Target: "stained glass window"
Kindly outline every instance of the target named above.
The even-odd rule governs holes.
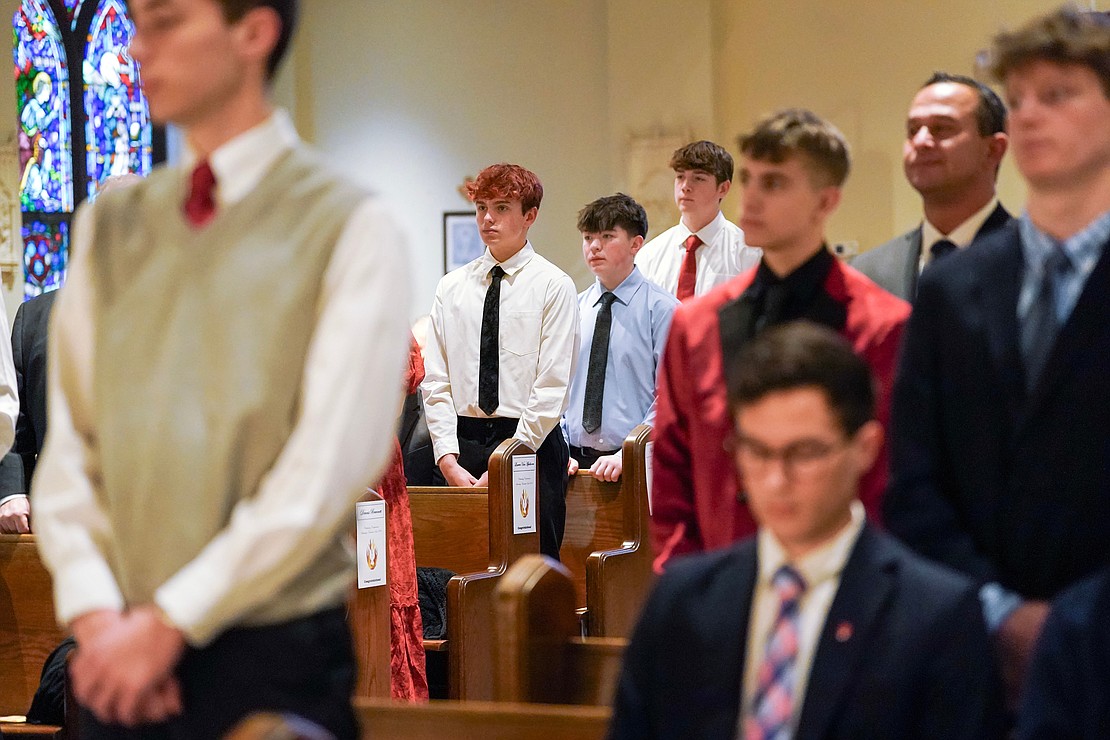
[[[85,90],[87,168],[88,172],[88,197],[94,197],[98,187],[107,178],[115,175],[149,172],[152,162],[152,129],[147,106],[139,87],[136,65],[124,51],[130,43],[133,27],[120,0],[104,0],[92,22],[83,67]]]
[[[76,28],[77,17],[80,12],[83,0],[62,0],[70,25],[71,29]]]
[[[62,38],[51,11],[38,0],[25,0],[16,15],[13,33],[16,89],[20,116],[19,136],[21,175],[21,202],[23,210],[52,213],[72,211],[74,206],[69,108],[69,80]]]
[[[134,30],[123,0],[23,0],[13,20],[13,50],[20,123],[21,204],[23,212],[25,298],[59,287],[64,280],[68,254],[69,226],[75,206],[87,197],[93,197],[104,179],[127,172],[146,175],[164,150],[162,138],[154,135],[147,104],[140,88],[137,66],[126,52]],[[71,80],[70,70],[79,70],[81,75]]]
[[[68,224],[64,221],[51,224],[43,220],[25,218],[22,230],[26,276],[26,287],[25,292],[29,297],[59,288],[64,278],[68,251]]]

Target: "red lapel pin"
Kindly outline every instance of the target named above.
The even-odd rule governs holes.
[[[853,625],[847,621],[842,621],[837,626],[835,633],[835,639],[839,642],[843,643],[848,641],[853,635]]]

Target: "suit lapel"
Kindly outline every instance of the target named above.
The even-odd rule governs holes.
[[[728,568],[728,577],[724,588],[715,590],[717,598],[709,600],[702,606],[721,626],[714,643],[713,655],[706,656],[704,675],[707,684],[702,691],[703,695],[714,695],[719,700],[706,704],[720,709],[703,723],[706,737],[734,737],[738,725],[751,608],[758,570],[757,555],[754,538],[738,547],[733,567]]]
[[[894,555],[866,523],[842,573],[839,587],[832,603],[818,642],[810,672],[799,722],[798,739],[827,737],[830,724],[838,711],[847,688],[853,683],[861,665],[872,645],[883,614],[894,592],[897,578],[897,566]]]
[[[1010,221],[1012,217],[1008,211],[999,203],[977,232],[973,240],[983,237],[999,229],[1004,226]]]
[[[746,341],[751,338],[755,311],[754,300],[750,288],[733,300],[726,303],[718,310],[719,332],[726,380],[731,372],[732,360]]]
[[[989,354],[1002,387],[1009,402],[1011,418],[1015,418],[1023,406],[1025,397],[1023,361],[1021,355],[1017,307],[1022,278],[1023,260],[1016,220],[1002,226],[1001,232],[991,241],[992,249],[981,253],[987,264],[981,269],[975,271],[975,283],[972,287],[970,298],[973,305],[967,307],[969,319],[975,303],[982,307],[985,335]]]
[[[1105,331],[1110,312],[1107,307],[1107,297],[1110,293],[1110,242],[1103,246],[1102,254],[1089,277],[1072,312],[1067,321],[1059,331],[1040,378],[1027,403],[1019,430],[1023,429],[1040,408],[1050,397],[1053,390],[1063,378],[1070,377],[1067,368],[1077,361],[1077,355],[1090,351],[1098,334]]]
[[[908,300],[912,301],[916,294],[919,271],[920,258],[922,247],[922,227],[919,227],[905,235],[906,250],[902,258],[902,267],[903,271],[902,280],[905,289],[902,294]]]

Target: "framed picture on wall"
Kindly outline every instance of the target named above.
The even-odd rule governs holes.
[[[444,258],[445,272],[449,272],[468,263],[482,254],[484,247],[476,222],[476,216],[474,212],[445,212],[443,216],[444,234]]]

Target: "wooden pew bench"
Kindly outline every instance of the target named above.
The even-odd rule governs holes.
[[[584,607],[585,635],[599,637],[629,637],[654,579],[652,569],[653,554],[649,539],[648,484],[651,426],[641,425],[632,431],[623,444],[623,471],[620,483],[600,482],[590,476],[579,474],[568,488],[567,505],[567,530],[560,556],[573,578],[579,607]],[[587,533],[591,536],[583,545],[579,545]]]
[[[408,490],[412,515],[417,566],[446,568],[458,574],[447,585],[447,644],[425,641],[426,650],[448,652],[448,693],[451,698],[485,700],[492,698],[493,641],[491,631],[494,587],[511,564],[525,554],[539,552],[539,532],[515,534],[513,530],[513,510],[519,494],[513,491],[513,459],[519,455],[535,454],[519,441],[510,439],[499,445],[490,458],[488,490],[413,487]]]
[[[550,558],[536,554],[523,557],[512,566],[498,585],[496,595],[496,699],[504,701],[608,706],[612,703],[627,639],[579,637],[572,576],[564,566]]]
[[[38,686],[42,667],[48,655],[67,636],[57,625],[52,596],[52,581],[39,557],[34,535],[0,535],[0,716],[25,715]],[[0,731],[6,736],[29,735],[64,738],[61,727],[20,723],[0,723]]]
[[[355,707],[361,725],[364,738],[399,740],[551,740],[601,740],[605,735],[611,714],[609,707],[569,706],[469,701],[435,701],[425,704],[408,704],[378,700],[356,700]]]

